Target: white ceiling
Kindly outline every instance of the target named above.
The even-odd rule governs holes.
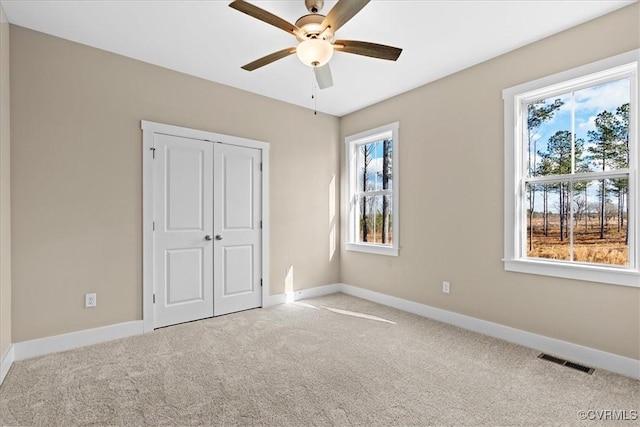
[[[70,1],[51,1],[0,0],[9,21],[14,24],[283,101],[314,109],[312,98],[312,70],[304,65],[293,55],[252,72],[242,71],[241,66],[265,55],[296,44],[295,37],[228,7],[229,0],[201,1],[154,0]],[[317,111],[341,116],[414,88],[630,4],[639,0],[505,0],[483,1],[374,0],[336,33],[342,39],[369,41],[404,48],[398,62],[391,62],[344,53],[336,53],[330,62],[335,86],[318,92]],[[307,12],[303,0],[252,1],[251,2],[293,23]],[[322,12],[327,13],[337,1],[327,1]]]

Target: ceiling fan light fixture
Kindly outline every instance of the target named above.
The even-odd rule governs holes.
[[[296,52],[300,60],[306,65],[312,67],[319,67],[324,65],[329,62],[333,54],[333,47],[331,43],[325,40],[317,39],[313,38],[302,42],[296,47]]]

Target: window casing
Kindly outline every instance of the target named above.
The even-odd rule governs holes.
[[[394,256],[398,256],[399,246],[399,223],[398,208],[399,204],[398,193],[399,184],[398,175],[398,149],[399,143],[398,134],[399,124],[398,122],[353,135],[345,138],[347,190],[348,221],[346,229],[346,250]]]
[[[504,90],[505,124],[505,270],[640,287],[638,253],[638,68],[640,49]]]

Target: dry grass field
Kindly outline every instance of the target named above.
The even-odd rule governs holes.
[[[586,228],[584,222],[576,225],[574,229],[574,242],[573,246],[574,256],[574,261],[615,265],[628,265],[628,247],[625,243],[626,226],[619,231],[615,220],[610,220],[609,224],[605,229],[605,238],[600,240],[598,219],[591,219]],[[550,219],[548,235],[544,236],[542,218],[533,218],[533,248],[526,253],[530,257],[564,260],[570,260],[569,252],[570,248],[569,239],[560,240],[560,229],[558,217]],[[527,235],[527,249],[529,249],[529,235]]]
[[[382,234],[381,230],[377,229],[379,230],[371,230],[369,231],[367,239],[369,243],[374,243],[381,244],[382,242]],[[393,233],[389,232],[387,236],[387,240],[386,244],[391,246],[393,239]],[[360,242],[362,242],[362,233],[360,233]]]

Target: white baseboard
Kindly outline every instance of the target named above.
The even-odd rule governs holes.
[[[64,334],[14,343],[13,345],[14,355],[16,361],[43,355],[72,349],[122,338],[142,334],[143,332],[143,320],[111,325]]]
[[[287,295],[285,294],[277,294],[275,295],[270,295],[267,304],[262,306],[265,307],[283,304],[287,302]]]
[[[307,289],[298,290],[291,292],[282,294],[272,295],[270,296],[268,306],[282,304],[299,300],[317,297],[331,294],[341,292],[341,284],[331,284]]]
[[[597,368],[606,370],[640,380],[640,360],[630,358],[532,333],[476,318],[349,285],[340,283],[323,286],[270,296],[268,306],[341,292],[418,315],[436,320],[527,347]],[[103,327],[15,343],[11,345],[2,358],[0,365],[0,385],[14,361],[122,338],[143,333],[143,321],[132,321]]]
[[[0,361],[0,385],[2,383],[12,365],[14,361],[14,345],[10,345]]]
[[[464,329],[469,330],[517,344],[579,363],[613,372],[640,380],[640,360],[630,358],[536,334],[480,319],[437,308],[384,294],[345,284],[339,284],[341,292],[418,315],[454,325]]]

